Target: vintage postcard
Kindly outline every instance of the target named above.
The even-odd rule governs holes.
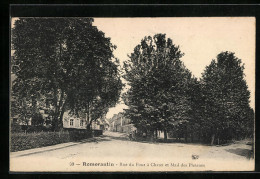
[[[185,17],[129,18],[49,17],[11,17],[10,72],[10,172],[139,172],[212,171],[255,171],[255,152],[254,148],[255,138],[254,126],[255,106],[255,56],[256,30],[254,17]]]

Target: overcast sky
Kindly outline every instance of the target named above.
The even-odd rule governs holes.
[[[142,38],[149,35],[152,36],[157,33],[165,33],[167,37],[172,39],[174,44],[179,45],[181,51],[185,53],[184,57],[181,58],[187,68],[192,72],[194,76],[200,78],[202,73],[207,65],[209,65],[212,59],[216,59],[217,54],[223,51],[228,51],[235,52],[235,55],[242,60],[245,65],[245,77],[251,93],[251,101],[250,105],[254,108],[255,104],[255,18],[251,17],[235,17],[207,18],[202,18],[94,18],[94,24],[97,28],[105,33],[106,37],[110,37],[113,44],[117,46],[114,54],[119,59],[121,64],[128,58],[127,55],[133,52],[134,47],[139,44]],[[126,106],[124,104],[120,104],[115,107],[110,109],[107,115],[108,119],[118,112],[122,112]]]

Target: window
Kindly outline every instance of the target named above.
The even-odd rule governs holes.
[[[80,126],[83,126],[83,120],[80,120]]]
[[[73,119],[70,119],[70,126],[73,126]]]

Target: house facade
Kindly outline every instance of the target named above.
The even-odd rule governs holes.
[[[135,125],[131,124],[131,120],[125,117],[123,113],[117,113],[119,114],[115,114],[110,120],[110,131],[117,132],[128,133],[138,130],[133,126]]]
[[[74,115],[68,113],[70,112],[66,111],[63,116],[63,128],[68,129],[68,128],[81,129],[86,129],[87,125],[87,122],[85,117],[77,117]],[[97,130],[108,130],[109,126],[109,122],[104,119],[98,119],[94,121],[93,120],[91,125],[92,129]]]
[[[65,113],[64,111],[63,120],[63,128],[71,128],[82,129],[86,129],[87,123],[86,124],[86,119],[79,117],[74,116],[76,115],[69,114],[69,113],[67,110]]]

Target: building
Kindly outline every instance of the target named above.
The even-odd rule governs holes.
[[[75,115],[69,114],[69,113],[67,110],[65,113],[64,111],[63,120],[63,128],[71,128],[82,129],[86,129],[87,123],[86,124],[86,119],[85,119],[81,117],[76,117]]]
[[[70,112],[66,111],[63,116],[63,128],[68,129],[68,128],[81,129],[86,129],[87,125],[86,117],[82,115],[78,117],[74,115],[68,113]],[[109,124],[106,120],[102,119],[97,119],[96,121],[92,121],[91,127],[95,130],[108,130]]]
[[[124,115],[124,113],[117,113],[119,114],[115,114],[109,121],[110,121],[110,131],[116,132],[129,133],[135,131],[136,131],[136,129],[133,124],[132,124],[130,119],[126,118]]]
[[[104,128],[105,130],[109,130],[110,126],[108,120],[106,119],[104,119]]]
[[[109,128],[109,122],[105,119],[101,118],[103,119],[99,119],[97,120],[92,122],[92,129],[104,130],[108,130]]]

